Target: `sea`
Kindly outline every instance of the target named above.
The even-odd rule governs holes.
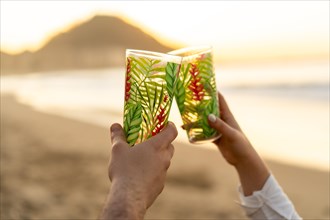
[[[289,164],[329,171],[329,114],[329,61],[313,61],[308,62],[298,62],[232,66],[215,65],[217,89],[223,94],[230,108],[245,134],[258,152],[263,158]],[[19,102],[29,105],[39,111],[60,115],[78,120],[95,124],[107,128],[114,122],[122,123],[123,115],[125,68],[108,68],[104,69],[42,72],[31,73],[22,75],[1,75],[1,94],[7,94],[15,96]],[[179,133],[177,141],[188,143],[187,135],[180,127],[182,123],[175,101],[173,103],[170,118],[177,126]],[[197,145],[191,143],[191,147],[199,147],[211,150],[217,150],[212,143]]]

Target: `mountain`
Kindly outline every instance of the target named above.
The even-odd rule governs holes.
[[[25,52],[15,55],[10,55],[1,51],[1,74],[14,73],[32,72],[54,70],[77,69],[98,68],[121,66],[125,64],[125,50],[128,48],[166,52],[174,49],[161,43],[151,36],[144,32],[139,28],[128,23],[117,17],[107,16],[96,16],[91,19],[83,23],[72,28],[68,31],[57,35],[52,38],[40,49],[34,52]]]

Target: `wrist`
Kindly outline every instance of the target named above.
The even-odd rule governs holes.
[[[261,158],[256,151],[248,141],[248,144],[242,152],[240,157],[235,164],[233,164],[238,173],[252,173],[250,172],[258,173],[263,172],[267,170],[268,172],[268,169],[264,162]]]
[[[107,219],[143,219],[146,212],[146,205],[145,201],[139,192],[131,186],[126,185],[127,181],[118,181],[114,180],[112,182],[110,191],[104,212],[109,213],[106,215],[111,217]]]
[[[241,185],[245,196],[252,195],[254,191],[256,191],[261,190],[270,174],[269,170],[261,158],[256,154],[257,155],[253,156],[247,158],[234,166],[237,171],[238,175],[240,179]]]

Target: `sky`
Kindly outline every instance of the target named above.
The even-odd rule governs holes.
[[[165,43],[176,42],[186,45],[211,45],[217,50],[229,55],[254,56],[272,54],[272,56],[296,56],[300,54],[329,55],[329,1],[17,1],[1,0],[1,50],[11,53],[17,53],[27,50],[37,50],[52,36],[59,31],[65,30],[77,22],[82,22],[97,14],[118,15],[133,23],[143,27],[145,31],[156,36]]]

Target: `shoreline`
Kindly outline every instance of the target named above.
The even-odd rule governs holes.
[[[104,202],[110,184],[107,175],[107,169],[110,147],[109,129],[88,123],[37,111],[28,106],[19,103],[12,97],[1,95],[1,214],[1,218],[56,218],[60,219],[75,218],[96,218]],[[235,203],[238,199],[237,191],[238,179],[234,169],[226,163],[220,155],[213,150],[205,150],[201,147],[192,147],[187,143],[182,143],[175,141],[176,150],[168,175],[164,191],[148,211],[146,219],[163,218],[177,219],[182,218],[204,218],[227,219],[244,218],[241,208]],[[299,214],[306,219],[324,219],[329,218],[329,172],[285,164],[267,159],[266,162],[282,187],[294,203]],[[109,124],[117,120],[111,117]]]
[[[80,122],[89,124],[103,128],[109,128],[112,123],[118,123],[122,124],[122,112],[112,111],[111,114],[107,110],[85,111],[78,112],[76,108],[73,113],[69,113],[62,110],[56,110],[52,111],[40,109],[35,109],[31,104],[22,103],[18,101],[18,103],[24,105],[29,106],[39,112],[47,114],[54,115],[66,118],[70,120],[76,120]],[[300,162],[298,159],[294,161],[286,155],[285,157],[282,157],[279,152],[276,156],[270,153],[266,152],[258,152],[265,160],[273,163],[277,163],[289,166],[293,166],[299,168],[321,171],[322,172],[329,172],[330,168],[328,164],[314,164],[309,161]],[[186,132],[178,127],[179,134],[175,142],[179,145],[186,145],[192,147],[200,148],[205,150],[218,151],[218,149],[212,144],[190,144],[186,136]],[[173,121],[178,119],[170,116],[170,120]],[[96,113],[99,115],[95,118]],[[180,118],[177,120],[182,120]],[[175,109],[172,110],[175,111]]]
[[[47,114],[54,115],[66,118],[70,120],[77,120],[77,121],[108,129],[112,123],[118,123],[122,124],[122,113],[119,111],[109,111],[109,109],[103,109],[85,110],[81,111],[77,109],[72,109],[72,112],[68,112],[61,108],[50,110],[49,107],[44,109],[37,107],[33,106],[33,103],[25,103],[18,100],[14,96],[9,93],[1,96],[7,97],[11,97],[15,99],[19,104],[28,106],[32,108],[36,111],[41,112]],[[301,168],[329,172],[330,170],[329,164],[321,163],[314,164],[311,160],[307,161],[302,161],[298,159],[290,157],[287,155],[281,155],[281,152],[273,154],[267,151],[263,152],[263,149],[259,149],[258,152],[265,160],[270,161],[275,163],[284,164],[290,166],[295,166]],[[212,144],[190,144],[187,139],[186,132],[178,127],[178,131],[179,133],[177,138],[176,143],[204,149],[206,150],[217,151],[216,147]],[[182,122],[179,113],[176,108],[173,108],[172,111],[177,114],[171,114],[169,120],[174,121],[179,121],[178,124]],[[97,117],[94,115],[97,114]]]
[[[284,163],[307,167],[311,166],[322,170],[329,171],[329,107],[325,98],[329,96],[322,85],[321,93],[317,88],[314,92],[307,89],[300,90],[300,83],[294,83],[282,91],[281,82],[291,83],[289,79],[280,77],[281,81],[274,84],[281,87],[269,87],[266,78],[260,81],[261,88],[254,83],[248,84],[254,82],[253,73],[254,69],[250,69],[252,78],[248,80],[246,75],[235,69],[225,71],[219,83],[221,90],[227,99],[233,113],[253,145],[262,156],[271,160],[277,160]],[[9,78],[1,76],[1,92],[15,94],[22,103],[26,103],[48,113],[68,116],[86,122],[92,122],[107,128],[111,122],[122,122],[122,108],[124,100],[120,98],[123,94],[124,74],[118,74],[118,70],[112,68],[100,70],[69,71],[58,76],[57,72],[29,74],[25,77],[19,76]],[[180,113],[174,105],[171,110],[170,119],[180,126],[181,122]],[[185,132],[179,130],[178,140],[183,140],[183,144],[188,143]],[[316,77],[317,81],[309,81],[310,74],[303,75],[308,78],[303,78],[305,82],[321,82],[321,77]],[[244,86],[237,89],[233,84],[231,89],[225,87],[231,80],[237,86]],[[293,68],[293,74],[301,73],[302,68]],[[322,75],[324,67],[318,67],[317,75]],[[258,71],[268,71],[262,68]]]

